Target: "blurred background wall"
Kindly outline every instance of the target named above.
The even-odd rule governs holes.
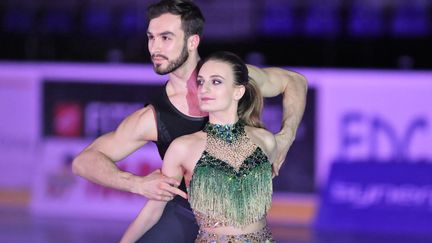
[[[325,67],[420,68],[429,68],[428,56],[431,52],[431,2],[427,0],[323,0],[246,0],[228,1],[202,0],[196,2],[201,8],[207,20],[204,38],[200,50],[203,55],[215,50],[224,49],[234,50],[251,61],[274,65],[283,65]],[[123,1],[113,0],[102,1],[80,0],[59,1],[39,0],[5,0],[0,3],[1,41],[0,51],[2,59],[13,60],[39,60],[144,63],[149,61],[146,44],[146,29],[145,10],[150,1],[127,0]]]

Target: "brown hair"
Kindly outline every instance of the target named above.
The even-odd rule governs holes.
[[[244,121],[247,125],[260,128],[264,127],[261,119],[261,115],[263,104],[263,99],[261,94],[254,81],[250,80],[248,74],[248,70],[246,65],[240,57],[233,53],[224,51],[220,51],[211,54],[204,59],[200,64],[201,65],[210,60],[214,60],[221,61],[230,65],[232,69],[234,78],[235,85],[243,85],[245,88],[245,93],[239,101],[237,112],[240,119]]]

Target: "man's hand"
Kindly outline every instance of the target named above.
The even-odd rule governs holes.
[[[287,153],[293,142],[293,138],[288,137],[284,134],[279,133],[275,135],[275,136],[277,147],[276,155],[272,165],[273,169],[273,177],[278,176],[280,168],[285,160]]]
[[[141,195],[151,200],[166,201],[172,200],[176,194],[177,195],[187,199],[187,194],[181,190],[176,187],[180,185],[180,183],[178,180],[168,177],[167,177],[162,174],[160,169],[159,169],[144,177],[140,177],[133,183],[135,183],[133,192]]]

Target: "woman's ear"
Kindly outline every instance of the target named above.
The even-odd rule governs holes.
[[[239,100],[242,98],[246,90],[245,86],[243,85],[236,85],[234,93],[234,99],[238,101]]]

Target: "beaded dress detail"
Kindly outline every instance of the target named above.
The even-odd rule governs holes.
[[[272,171],[270,162],[262,150],[250,140],[244,129],[245,123],[240,121],[232,125],[220,125],[207,123],[203,130],[207,135],[206,147],[195,167],[188,190],[190,203],[200,228],[231,226],[238,228],[242,228],[263,219],[271,205],[272,187]]]

